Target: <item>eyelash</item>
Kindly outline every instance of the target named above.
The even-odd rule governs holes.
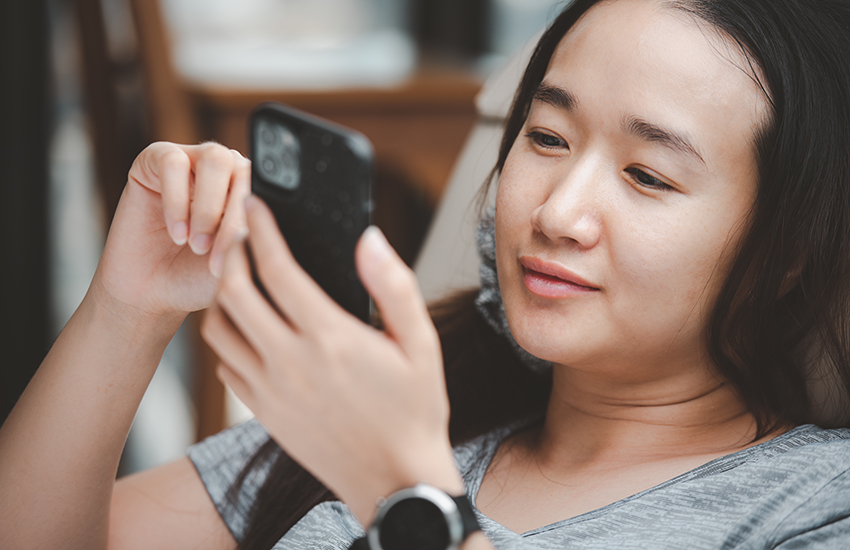
[[[670,191],[674,189],[671,186],[639,169],[637,168],[631,167],[624,170],[624,171],[631,176],[636,183],[646,188],[662,191]]]
[[[526,134],[526,137],[532,140],[537,145],[546,149],[554,149],[564,147],[569,148],[566,142],[560,138],[546,133],[534,131]],[[544,142],[548,139],[551,140],[555,140],[558,144],[548,144]]]
[[[637,168],[631,167],[624,170],[637,185],[647,188],[662,191],[672,191],[673,187]],[[545,149],[569,148],[568,144],[562,139],[556,136],[542,132],[535,131],[525,134],[527,138],[533,141],[535,145]],[[546,143],[546,140],[552,140],[556,143]]]

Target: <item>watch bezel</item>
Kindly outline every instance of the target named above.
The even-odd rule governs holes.
[[[424,483],[421,483],[413,487],[399,490],[380,503],[374,520],[367,534],[370,548],[374,550],[385,550],[380,543],[380,529],[385,516],[394,505],[402,501],[412,499],[423,499],[435,505],[443,514],[448,528],[449,540],[446,550],[458,550],[464,540],[464,528],[463,519],[456,503],[446,492]]]

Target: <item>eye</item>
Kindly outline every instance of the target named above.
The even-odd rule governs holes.
[[[630,178],[639,185],[646,188],[663,191],[668,191],[673,190],[673,187],[639,169],[640,168],[631,167],[623,170],[632,177]]]
[[[547,149],[568,148],[568,144],[562,139],[556,136],[547,133],[536,131],[532,131],[525,135],[534,143],[534,144],[542,148]]]

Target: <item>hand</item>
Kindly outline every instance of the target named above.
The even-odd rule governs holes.
[[[227,254],[219,291],[202,329],[203,336],[223,361],[218,374],[253,411],[279,445],[347,503],[365,526],[371,522],[376,498],[423,481],[458,495],[464,490],[454,463],[448,436],[448,406],[439,342],[413,275],[375,227],[367,230],[357,246],[356,261],[362,282],[373,297],[387,327],[385,333],[363,323],[334,303],[296,263],[278,230],[270,211],[258,198],[251,197],[246,201],[249,241],[259,276],[275,305],[266,301],[253,283],[244,246],[234,246]]]
[[[215,276],[219,271],[224,254],[235,238],[246,231],[242,201],[250,192],[250,162],[235,151],[213,143],[192,146],[156,143],[146,148],[135,160],[113,222],[95,279],[119,303],[156,315],[174,312],[184,313],[205,308],[211,303],[217,284]]]

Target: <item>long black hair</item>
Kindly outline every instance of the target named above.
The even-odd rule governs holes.
[[[759,84],[770,107],[767,121],[754,138],[759,171],[758,190],[749,228],[715,304],[709,326],[709,351],[718,370],[736,389],[757,422],[757,439],[781,425],[794,425],[821,420],[821,424],[840,425],[847,421],[847,411],[824,419],[821,404],[811,399],[812,364],[817,364],[838,404],[850,400],[850,61],[850,5],[844,0],[657,0],[668,7],[691,15],[698,24],[707,24],[729,37],[751,64],[751,75]],[[451,408],[450,439],[456,444],[521,418],[545,414],[552,379],[523,369],[505,341],[494,334],[474,309],[475,290],[449,298],[431,309],[441,339]],[[239,548],[246,550],[269,550],[312,506],[335,497],[271,440],[257,452],[229,492],[232,512],[247,474],[270,461],[269,475],[252,506],[249,526]],[[556,47],[582,14],[602,0],[576,0],[558,17],[540,39],[518,89],[506,125],[495,173],[499,173],[525,122],[534,93],[543,80]]]

